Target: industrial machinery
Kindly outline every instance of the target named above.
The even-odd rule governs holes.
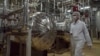
[[[81,0],[75,2],[76,1],[72,0],[0,0],[0,25],[2,25],[4,32],[3,31],[1,37],[5,38],[2,40],[7,44],[3,44],[5,51],[3,51],[5,55],[6,52],[6,56],[12,56],[16,55],[21,56],[29,56],[33,55],[40,56],[47,56],[47,51],[49,51],[53,50],[58,52],[62,50],[59,49],[64,49],[64,48],[68,49],[70,46],[69,34],[70,26],[71,20],[72,22],[71,14],[73,11],[72,9],[74,6],[73,7],[74,1],[76,5],[77,4],[78,4],[80,12],[83,12],[84,15],[87,9],[89,12],[88,15],[90,16],[87,18],[91,17],[90,13],[91,13],[89,10],[90,9],[89,5],[89,0],[88,1],[88,2],[85,2],[85,0]],[[16,46],[19,48],[15,50],[18,52],[14,52],[13,48],[16,48]],[[82,20],[84,21],[84,16]],[[40,54],[40,55],[38,54],[39,52]],[[11,46],[11,50],[10,48]],[[90,26],[90,23],[89,24]]]

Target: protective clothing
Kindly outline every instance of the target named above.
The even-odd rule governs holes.
[[[89,34],[88,30],[85,23],[79,20],[75,23],[76,22],[71,23],[71,25],[70,32],[72,37],[71,38],[71,42],[72,52],[72,56],[82,56],[82,50],[84,46],[84,45],[86,41],[88,46],[92,46],[92,42],[90,37]]]

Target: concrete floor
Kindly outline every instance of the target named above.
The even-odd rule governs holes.
[[[84,48],[84,51],[83,52],[84,56],[100,56],[100,40],[93,39],[93,46],[91,50],[87,48],[89,47],[85,46]],[[55,53],[55,55],[54,54],[54,53],[50,53],[47,55],[49,56],[70,56],[70,51],[67,51],[62,54],[57,54]]]
[[[93,46],[91,50],[87,48],[87,46],[84,47],[84,51],[83,52],[84,56],[100,56],[100,40],[93,39]],[[60,54],[53,53],[49,53],[48,56],[70,56],[70,51],[65,51],[64,53]],[[2,56],[1,54],[0,56]]]

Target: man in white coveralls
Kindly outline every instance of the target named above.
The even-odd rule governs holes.
[[[71,48],[72,46],[71,50],[72,48],[71,52],[72,51],[71,55],[74,56],[84,56],[82,54],[82,50],[84,46],[85,43],[87,43],[88,47],[91,48],[92,46],[92,42],[90,37],[89,34],[88,30],[85,23],[82,21],[80,21],[80,13],[78,12],[73,12],[72,17],[73,21],[72,21],[70,29],[70,33],[72,37],[71,38]]]

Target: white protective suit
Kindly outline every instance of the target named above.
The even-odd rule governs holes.
[[[72,34],[71,41],[72,52],[72,56],[82,56],[82,50],[84,46],[85,42],[86,42],[88,46],[92,46],[92,42],[90,37],[89,34],[88,30],[85,23],[79,20],[75,23],[73,23],[75,22],[71,23],[70,33]]]

